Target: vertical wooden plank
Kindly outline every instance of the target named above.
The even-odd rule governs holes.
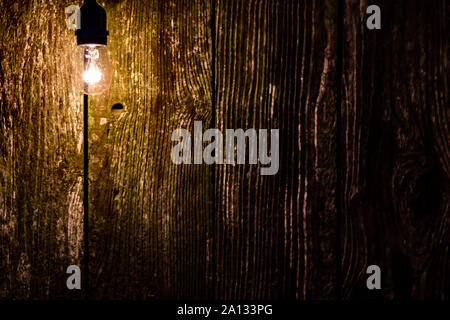
[[[375,297],[390,298],[441,299],[448,298],[449,278],[449,177],[450,171],[448,99],[448,26],[449,6],[446,1],[377,1],[373,3],[366,1],[345,1],[344,99],[342,110],[343,141],[346,151],[344,172],[343,277],[343,297],[348,298]],[[366,267],[372,264],[380,265],[382,272],[382,290],[369,292],[366,287]],[[375,31],[368,30],[365,25],[366,17],[365,10],[369,4],[379,4],[382,14],[382,29]]]
[[[64,8],[68,5],[68,1],[36,1],[1,1],[0,6],[0,62],[0,228],[0,299],[13,299],[79,298],[80,293],[66,289],[66,268],[72,264],[80,265],[82,252],[82,154],[81,97],[75,89],[74,78],[75,63],[73,57],[76,48],[71,31],[66,28]]]
[[[209,168],[205,165],[173,165],[170,156],[175,142],[171,141],[172,130],[185,127],[192,133],[194,120],[202,120],[204,124],[209,124],[211,113],[210,20],[209,1],[120,1],[105,4],[109,19],[111,56],[116,74],[111,90],[105,96],[93,99],[91,131],[92,212],[92,240],[93,262],[91,268],[95,298],[159,299],[164,298],[202,298],[207,294],[207,243],[210,236],[209,213]],[[121,102],[125,108],[120,114],[111,111],[111,105]]]
[[[334,272],[336,265],[334,254],[334,231],[336,214],[334,196],[336,182],[335,159],[335,84],[333,70],[335,59],[335,8],[333,3],[317,1],[217,1],[217,116],[216,125],[224,134],[226,129],[280,129],[280,161],[278,174],[271,176],[260,176],[260,165],[225,165],[216,167],[217,195],[217,297],[223,299],[334,298]]]

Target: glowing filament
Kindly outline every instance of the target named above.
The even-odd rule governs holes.
[[[102,78],[102,73],[98,67],[97,65],[97,61],[99,58],[99,52],[97,49],[93,48],[89,48],[86,52],[85,57],[87,60],[87,69],[84,71],[83,76],[83,81],[90,85],[93,85],[99,82]]]
[[[93,85],[99,82],[102,78],[102,74],[98,67],[90,65],[90,66],[83,74],[83,80],[90,85]]]

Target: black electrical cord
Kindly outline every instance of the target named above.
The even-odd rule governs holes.
[[[89,240],[88,236],[89,224],[89,197],[88,193],[89,189],[88,179],[89,169],[88,141],[88,95],[84,93],[83,120],[83,126],[84,128],[83,133],[84,155],[83,185],[83,190],[84,198],[83,196],[84,218],[84,287],[85,299],[88,300],[89,296]]]

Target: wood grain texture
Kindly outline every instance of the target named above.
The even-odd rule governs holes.
[[[210,87],[211,83],[209,17],[209,1],[122,1],[115,4],[107,3],[105,7],[109,14],[110,48],[116,73],[113,86],[106,96],[93,99],[92,109],[91,168],[91,229],[90,243],[93,253],[91,271],[92,298],[114,298],[144,299],[189,297],[194,298],[205,297],[208,268],[208,240],[211,236],[208,221],[210,206],[209,168],[205,165],[174,165],[170,158],[172,145],[171,134],[175,128],[188,128],[192,133],[194,120],[202,120],[208,125],[211,115]],[[110,109],[113,104],[119,102],[125,106],[124,112],[116,116]]]
[[[326,4],[315,1],[219,1],[217,8],[217,127],[224,132],[226,128],[280,129],[280,166],[278,174],[271,176],[260,176],[260,165],[229,165],[216,167],[217,233],[217,297],[224,299],[281,299],[334,298],[334,272],[336,264],[334,253],[335,207],[334,203],[335,181],[335,83],[332,69],[335,62],[335,27],[333,23],[335,9],[331,3]]]
[[[449,178],[450,172],[448,98],[448,27],[449,5],[444,1],[377,1],[382,10],[382,31],[368,31],[365,26],[367,1],[344,0],[343,59],[341,121],[337,124],[337,3],[332,1],[258,0],[99,0],[108,13],[108,46],[114,73],[112,86],[104,95],[89,97],[90,299],[335,299],[341,290],[343,299],[370,298],[449,298]],[[66,267],[72,264],[83,266],[82,145],[82,95],[76,78],[77,60],[76,36],[66,28],[64,9],[76,1],[10,0],[0,2],[0,289],[0,299],[79,299],[83,292],[66,290]],[[176,165],[171,162],[172,130],[185,127],[192,133],[195,120],[203,121],[203,129],[280,129],[280,163],[277,175],[260,176],[261,165]],[[383,291],[367,291],[365,268],[372,263],[382,266]],[[343,202],[340,228],[336,200]],[[110,110],[116,102],[124,105],[124,110]],[[340,138],[342,159],[336,157]],[[338,185],[343,195],[337,198]]]
[[[448,30],[449,4],[445,1],[377,1],[382,13],[382,30],[370,31],[365,28],[367,1],[346,1],[344,18],[344,100],[342,106],[344,158],[343,179],[344,202],[343,233],[343,298],[422,298],[448,299],[450,285],[449,274],[449,189],[450,138],[448,108],[449,104],[448,95]],[[365,268],[372,264],[378,264],[382,270],[383,291],[369,293],[365,286],[366,277]]]
[[[0,4],[1,41],[0,46],[0,103],[1,107],[0,124],[0,224],[1,228],[0,257],[0,298],[40,299],[50,297],[79,297],[79,293],[69,293],[65,284],[67,266],[81,263],[83,234],[82,227],[82,144],[81,97],[75,89],[73,52],[76,46],[73,40],[73,33],[67,30],[64,19],[64,9],[68,1],[26,1],[16,2],[3,0]]]

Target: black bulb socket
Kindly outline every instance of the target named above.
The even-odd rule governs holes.
[[[77,37],[77,43],[80,47],[80,45],[107,45],[107,37],[110,33],[106,30],[107,20],[106,15],[106,11],[94,0],[85,0],[83,5],[80,9],[80,15],[81,23],[80,28],[75,33]]]

